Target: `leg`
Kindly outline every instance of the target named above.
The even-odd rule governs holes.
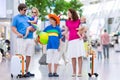
[[[25,39],[27,37],[32,27],[33,26],[31,26],[27,28],[26,33],[24,37]]]
[[[48,77],[53,77],[52,70],[52,63],[48,63],[48,71],[49,69]]]
[[[81,75],[82,71],[82,57],[79,57],[78,60],[78,66],[79,72],[78,70],[78,75]]]
[[[57,73],[58,64],[54,64],[54,73]]]
[[[72,61],[73,73],[74,74],[76,75],[76,58],[72,58]]]
[[[100,56],[102,60],[102,53],[100,53]]]
[[[105,49],[105,45],[103,45],[103,49],[104,59],[106,58]]]
[[[26,56],[26,74],[28,71],[31,58],[30,56]]]
[[[98,55],[98,61],[99,59],[99,51],[98,53],[97,57]]]
[[[106,46],[107,50],[107,57],[109,60],[109,45]]]
[[[29,72],[29,68],[32,54],[34,53],[34,40],[30,39],[32,40],[26,39],[25,40],[26,45],[25,43],[25,48],[26,62],[26,72],[25,77],[31,77],[35,76],[35,75]]]
[[[52,64],[50,63],[48,63],[48,67],[49,73],[52,73]]]

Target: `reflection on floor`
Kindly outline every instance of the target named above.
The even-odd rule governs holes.
[[[70,62],[66,65],[65,66],[63,62],[61,59],[60,65],[58,69],[58,72],[60,76],[59,78],[53,78],[55,77],[50,78],[46,75],[48,75],[48,70],[47,66],[43,65],[39,65],[38,62],[39,58],[40,60],[41,54],[42,53],[38,53],[33,56],[30,67],[30,71],[33,73],[35,73],[35,77],[31,78],[26,78],[16,79],[12,79],[10,75],[10,64],[9,60],[3,61],[0,65],[0,80],[11,80],[9,79],[14,80],[119,80],[120,66],[120,53],[115,53],[113,49],[111,49],[110,52],[110,59],[108,60],[109,59],[103,60],[105,59],[99,60],[95,59],[95,73],[96,71],[99,75],[98,78],[92,77],[94,78],[89,78],[87,74],[89,72],[90,72],[89,68],[90,64],[89,66],[89,60],[84,60],[83,63],[83,69],[82,74],[83,72],[82,76],[83,75],[82,77],[71,77],[72,73],[72,69],[71,62]]]

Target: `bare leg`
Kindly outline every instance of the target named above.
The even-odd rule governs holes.
[[[49,73],[52,73],[52,65],[53,64],[49,63],[48,64]]]
[[[26,74],[28,71],[31,58],[31,56],[26,56]]]
[[[76,74],[76,58],[72,58],[72,64],[73,70],[73,74]]]
[[[56,73],[57,72],[58,64],[54,64],[54,73]]]
[[[31,26],[27,28],[26,33],[24,37],[25,38],[26,38],[31,30],[32,27]]]
[[[78,60],[78,70],[79,68],[78,74],[81,74],[82,70],[82,57],[79,57]]]

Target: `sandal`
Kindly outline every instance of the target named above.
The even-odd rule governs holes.
[[[82,74],[78,74],[77,77],[82,77]]]
[[[75,77],[76,75],[77,74],[72,74],[72,77]]]

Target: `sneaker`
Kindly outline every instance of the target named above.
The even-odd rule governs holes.
[[[55,77],[59,77],[59,76],[57,73],[53,73],[54,78]]]
[[[27,72],[26,75],[30,77],[34,77],[36,75],[29,72]]]
[[[52,73],[50,73],[49,72],[48,77],[53,77]]]
[[[31,76],[28,74],[26,74],[22,77],[26,77],[24,78],[29,77]]]

